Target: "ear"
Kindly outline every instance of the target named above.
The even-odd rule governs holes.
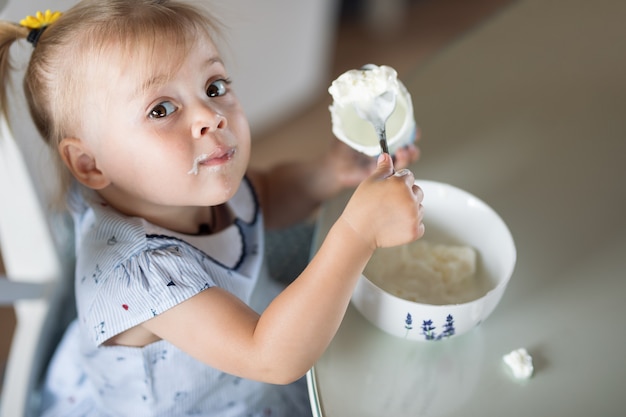
[[[95,157],[82,140],[75,138],[63,138],[57,147],[61,157],[67,167],[75,178],[81,183],[89,188],[97,190],[105,188],[110,184],[110,180],[106,176],[97,166]]]

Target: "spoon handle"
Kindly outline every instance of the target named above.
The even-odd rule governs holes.
[[[386,127],[384,122],[383,121],[382,125],[376,126],[375,124],[375,129],[377,134],[379,138],[379,142],[383,153],[385,153],[389,154],[389,152],[386,135]]]
[[[389,151],[386,136],[386,130],[384,126],[381,128],[376,130],[379,136],[379,142],[383,153],[389,154]],[[395,168],[393,168],[393,172],[395,175]]]
[[[389,151],[387,142],[385,129],[382,129],[379,136],[380,138],[380,145],[383,153],[385,153],[389,154]]]

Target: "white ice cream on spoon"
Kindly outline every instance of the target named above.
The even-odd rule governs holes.
[[[392,68],[387,66],[377,66],[369,64],[360,69],[351,70],[344,73],[331,84],[329,91],[337,105],[342,106],[352,105],[359,116],[368,121],[373,125],[379,137],[383,152],[389,153],[386,138],[385,124],[393,112],[396,106],[397,95],[399,88],[396,71]]]
[[[370,156],[377,156],[381,150],[380,137],[383,133],[388,143],[389,152],[393,153],[399,148],[415,140],[416,128],[411,97],[406,88],[398,78],[395,70],[388,66],[379,66],[368,64],[359,69],[349,70],[338,77],[331,85],[328,90],[333,98],[333,102],[329,108],[332,120],[332,130],[335,136],[356,150]]]

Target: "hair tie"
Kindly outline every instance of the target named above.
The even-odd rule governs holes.
[[[53,12],[46,10],[45,13],[38,11],[35,16],[28,16],[20,21],[20,25],[30,29],[30,31],[26,39],[35,47],[46,28],[57,20],[63,14],[59,11]]]

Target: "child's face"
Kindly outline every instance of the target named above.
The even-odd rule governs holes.
[[[88,101],[98,100],[101,112],[86,111],[83,133],[94,153],[98,167],[111,183],[99,192],[114,206],[131,207],[134,214],[175,206],[202,206],[219,204],[229,199],[235,193],[246,170],[250,153],[250,135],[248,123],[239,102],[228,84],[226,71],[214,44],[207,37],[198,37],[176,73],[165,79],[159,68],[137,71],[103,71],[114,76],[100,78]],[[134,64],[121,63],[126,69]],[[163,60],[169,59],[164,52]]]

